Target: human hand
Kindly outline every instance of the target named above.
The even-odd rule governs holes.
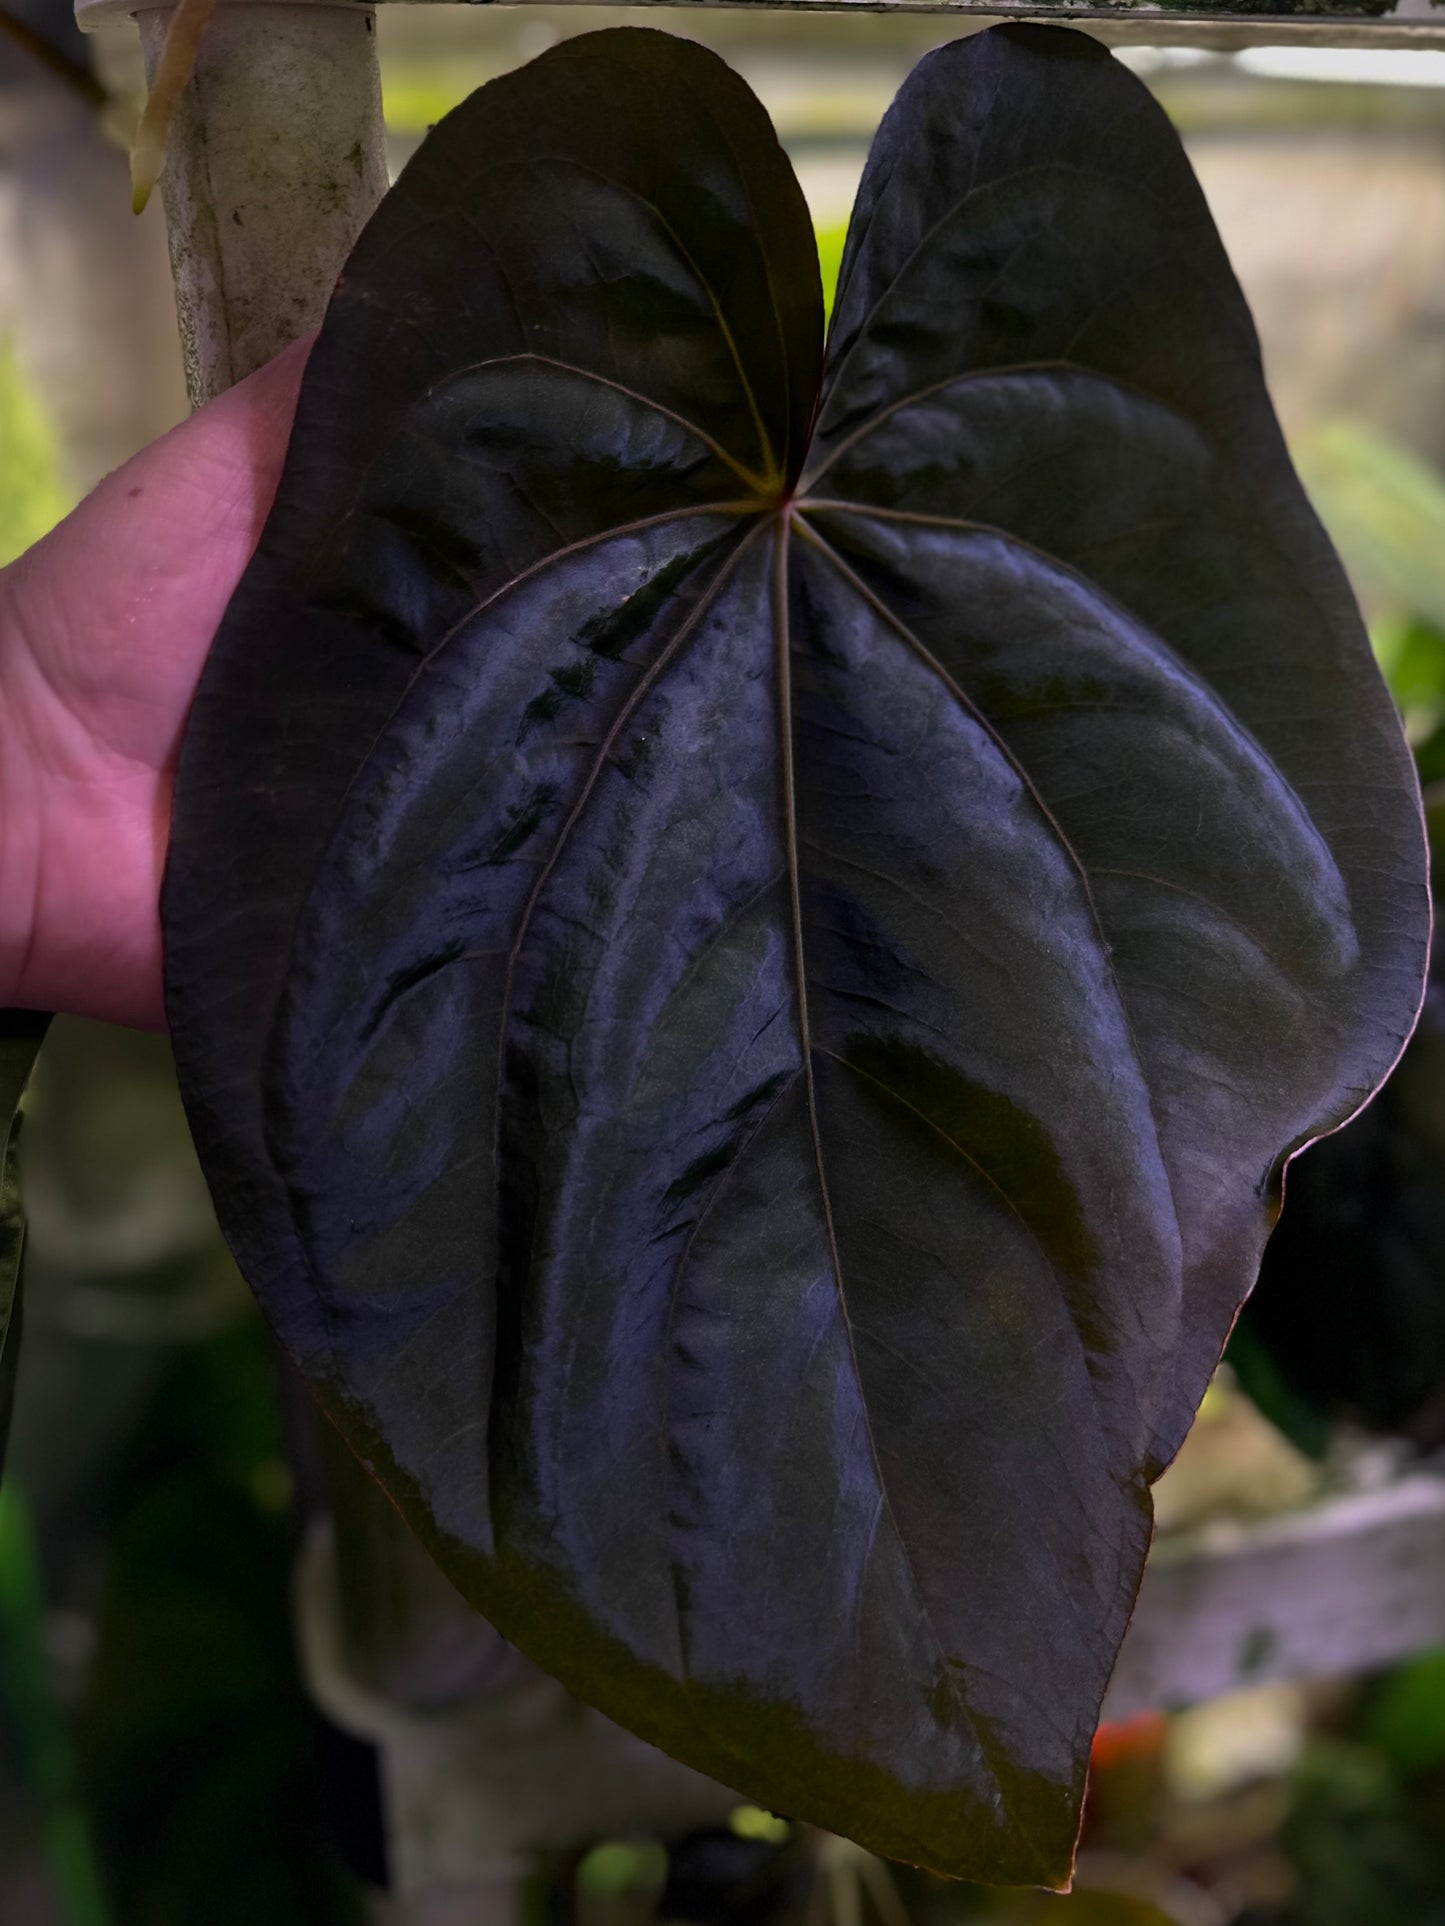
[[[185,718],[213,636],[258,538],[276,491],[310,336],[152,445],[107,479],[53,532],[0,574],[0,1005],[64,1010],[156,1029],[164,1026],[158,896],[168,838],[175,763]]]

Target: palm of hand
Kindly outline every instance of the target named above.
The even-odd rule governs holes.
[[[299,343],[113,474],[50,535],[0,576],[0,1003],[60,1009],[150,1027],[163,1026],[158,892],[168,837],[174,762],[184,721],[211,639],[255,543],[275,492],[308,343]]]

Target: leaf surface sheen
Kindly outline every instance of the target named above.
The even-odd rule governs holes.
[[[816,254],[803,197],[757,101],[710,53],[648,31],[586,35],[484,89],[433,133],[358,245],[313,356],[278,504],[210,660],[184,745],[166,903],[169,1010],[193,1126],[237,1257],[319,1394],[460,1588],[517,1643],[611,1715],[756,1799],[897,1856],[984,1881],[1060,1884],[1068,1877],[1091,1732],[1148,1547],[1148,1480],[1176,1449],[1255,1271],[1289,1154],[1365,1101],[1400,1051],[1419,1004],[1428,927],[1421,820],[1407,755],[1340,570],[1291,472],[1264,390],[1253,328],[1182,152],[1148,93],[1095,45],[1066,31],[1006,28],[941,49],[918,67],[881,128],[858,196],[824,363]]]

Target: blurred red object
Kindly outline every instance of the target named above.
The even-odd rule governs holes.
[[[1121,1721],[1104,1721],[1097,1729],[1091,1751],[1091,1768],[1094,1772],[1111,1770],[1127,1762],[1155,1755],[1162,1747],[1168,1724],[1167,1715],[1156,1711],[1143,1711]]]

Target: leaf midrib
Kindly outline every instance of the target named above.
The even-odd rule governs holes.
[[[908,1542],[895,1509],[874,1428],[848,1302],[819,1122],[808,997],[806,955],[802,913],[791,697],[791,644],[788,591],[789,530],[799,517],[778,517],[774,581],[774,614],[784,800],[784,822],[803,1083],[820,1200],[839,1310],[880,1499],[894,1537],[956,1713],[978,1743],[980,1756],[1001,1797],[1008,1799],[991,1740],[978,1723],[958,1683],[954,1662],[937,1628]],[[1037,1854],[1039,1848],[1020,1812],[1012,1814],[1021,1834]]]

